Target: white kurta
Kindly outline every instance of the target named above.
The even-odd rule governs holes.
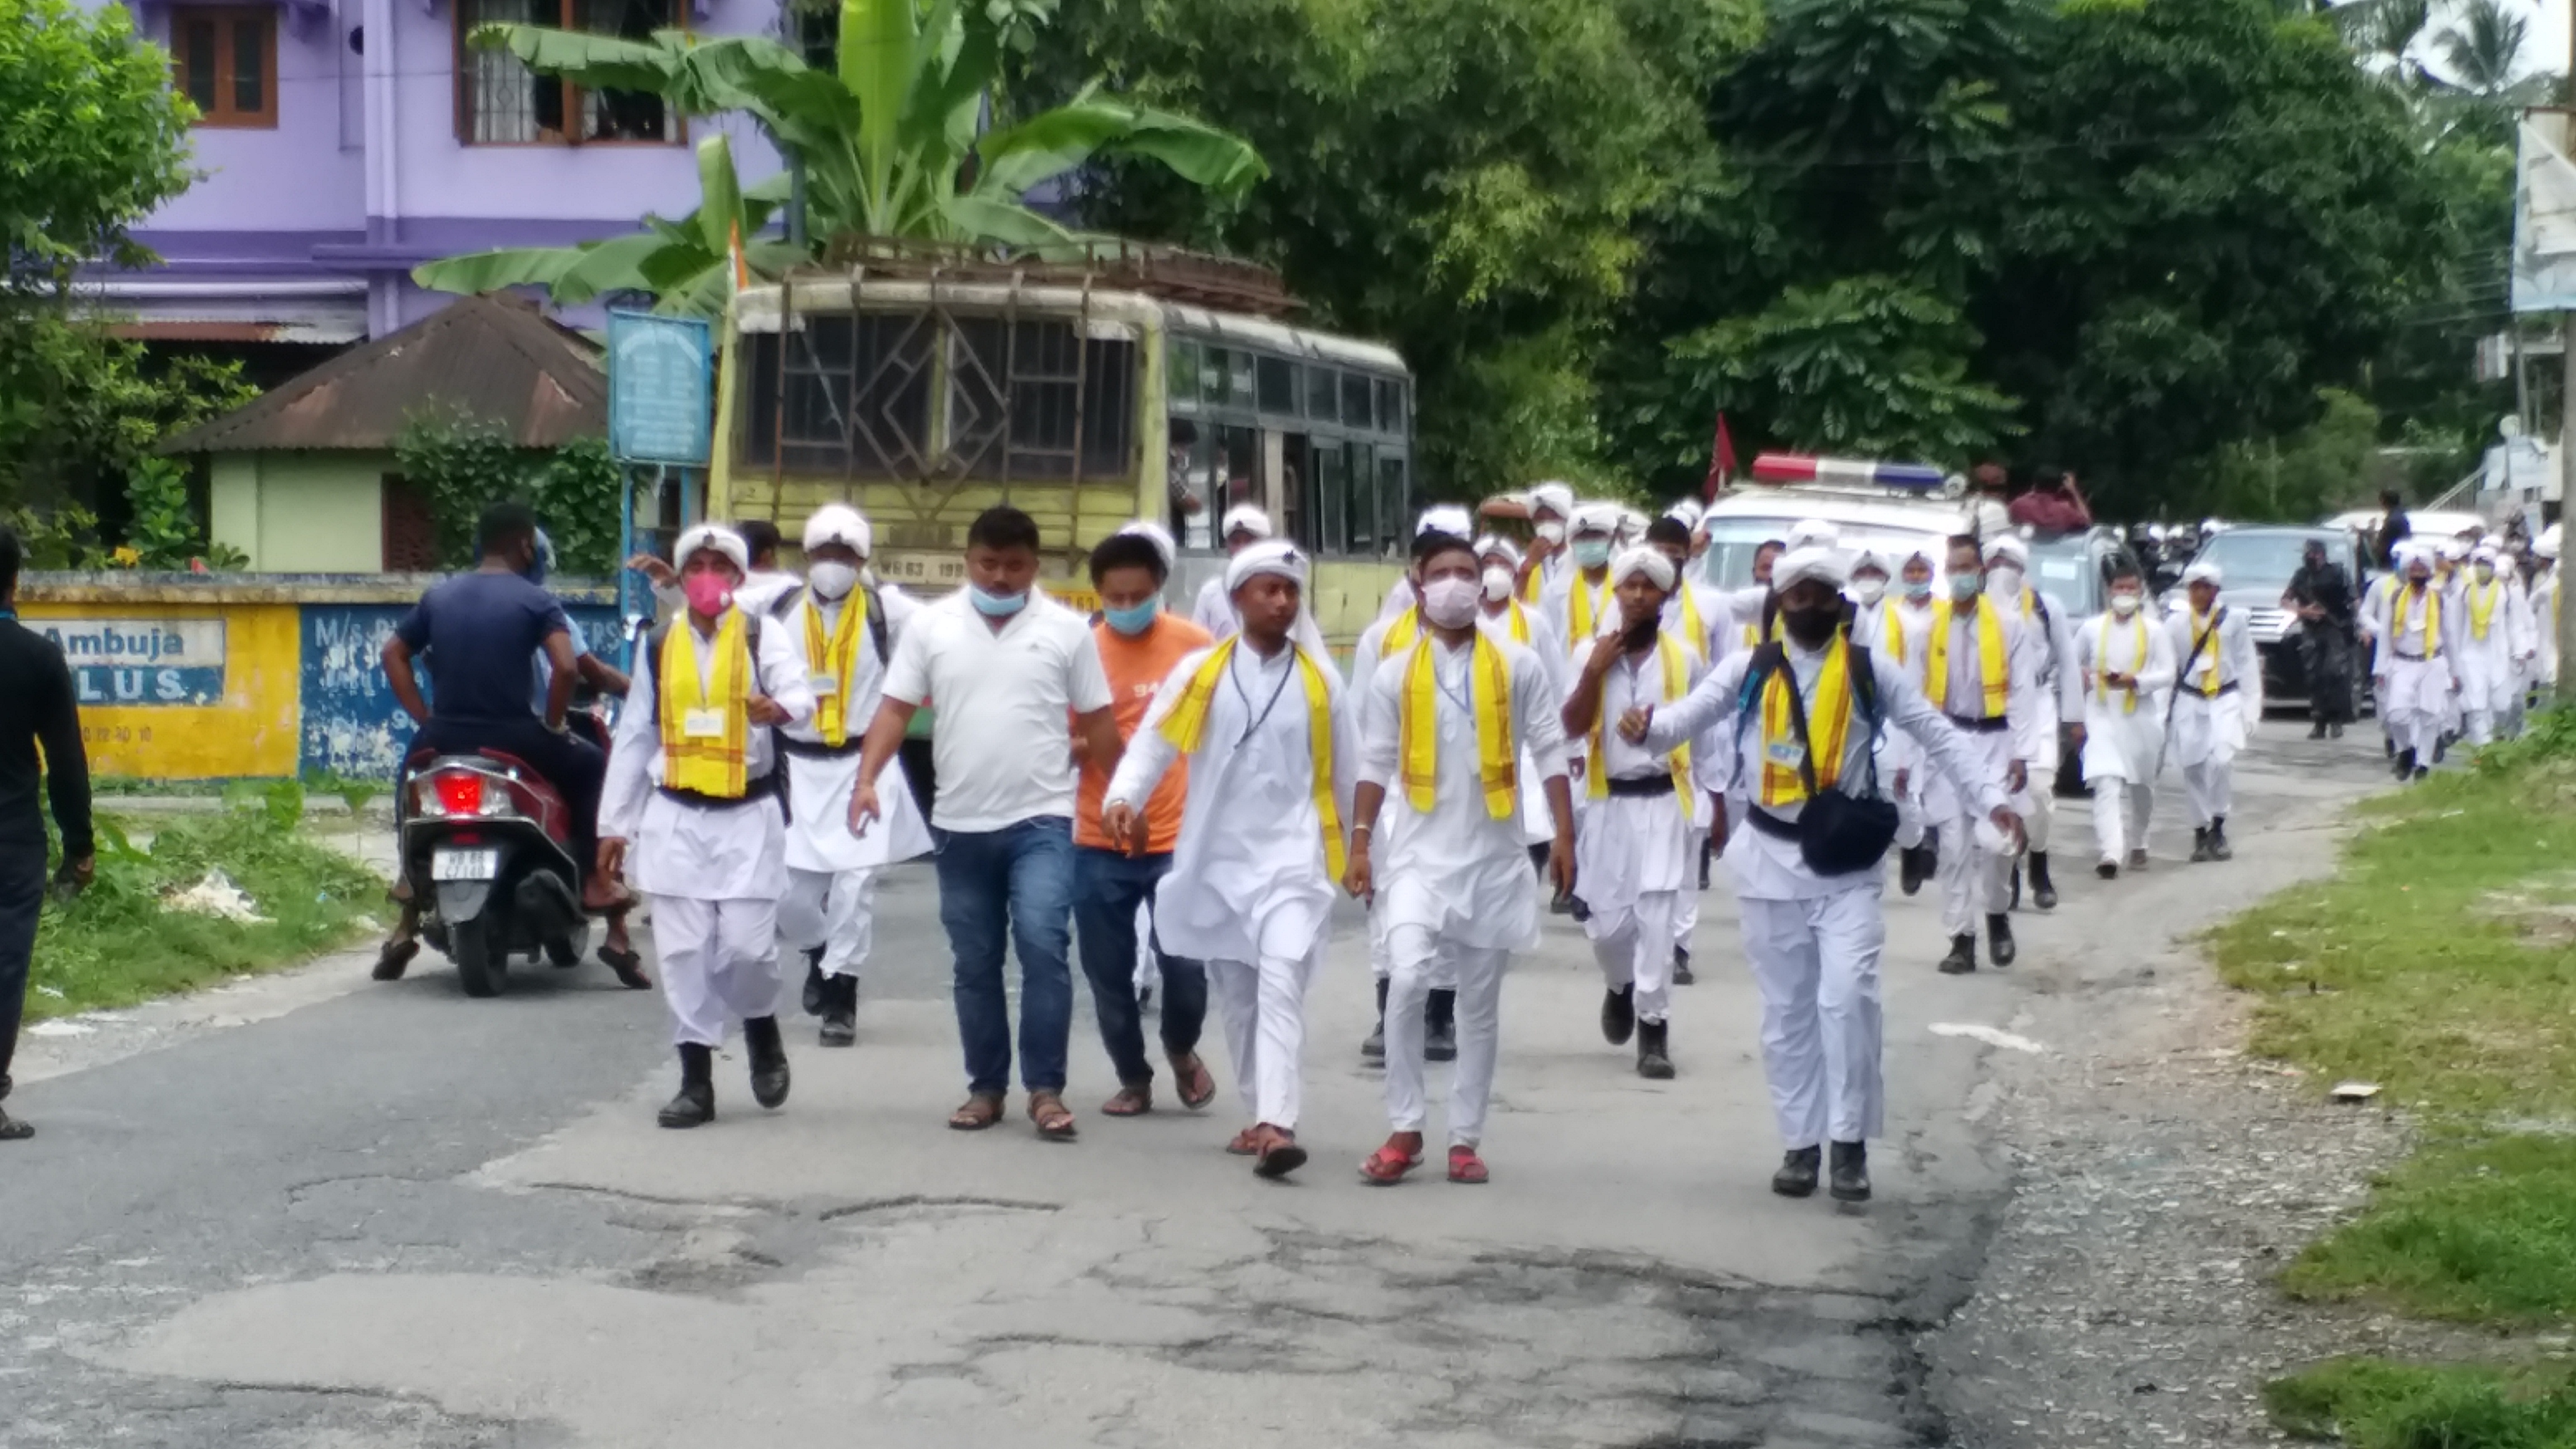
[[[1695,747],[1686,803],[1679,791],[1589,798],[1577,832],[1577,891],[1590,913],[1584,925],[1611,990],[1634,986],[1637,1019],[1651,1023],[1665,1020],[1673,962],[1674,920],[1682,893],[1695,885],[1698,845],[1707,822],[1704,795],[1718,789],[1726,775],[1711,749]],[[1670,749],[1651,752],[1620,737],[1616,726],[1627,710],[1664,704],[1666,696],[1661,646],[1642,655],[1625,655],[1608,670],[1601,689],[1601,770],[1611,780],[1671,779]],[[1677,636],[1665,635],[1682,646],[1685,692],[1705,677],[1710,667]]]
[[[2044,716],[2038,688],[2043,649],[2036,629],[2025,628],[2016,611],[1994,610],[2002,626],[2006,678],[2004,729],[1971,730],[1956,722],[1986,718],[1983,666],[1978,640],[1980,626],[1974,615],[1954,615],[1950,625],[1948,677],[1943,697],[1932,701],[1958,728],[1962,745],[1975,760],[1974,776],[1982,783],[1977,794],[1962,793],[1946,772],[1932,771],[1924,782],[1927,817],[1947,826],[1938,863],[1945,933],[1955,938],[1974,934],[1978,917],[2000,915],[2009,908],[2012,857],[1984,845],[1975,826],[1989,812],[1975,808],[1985,785],[2005,790],[2011,765],[2040,759]],[[2021,797],[2050,787],[2036,769],[2029,770]],[[1928,681],[1929,628],[1927,623],[1924,674]],[[1979,615],[1992,608],[1990,600],[1978,604]]]
[[[900,759],[890,760],[877,785],[882,819],[861,836],[848,828],[849,801],[858,777],[860,751],[850,747],[845,754],[827,756],[786,753],[792,814],[785,845],[785,862],[790,871],[832,873],[868,869],[929,854],[933,847],[922,812],[911,795]],[[828,641],[843,611],[860,599],[857,593],[842,601],[822,601],[809,592],[787,619],[770,624],[791,638],[818,698],[826,687],[840,691],[850,703],[844,713],[846,746],[855,746],[864,735],[881,699],[886,660],[879,655],[871,630],[860,628],[851,679],[842,680],[822,662],[807,657],[806,613],[819,610],[823,637]],[[891,590],[882,596],[891,648],[920,604]],[[820,745],[821,737],[811,716],[782,730],[790,740]]]
[[[1524,735],[1520,784],[1520,816],[1524,843],[1536,845],[1553,841],[1555,828],[1546,804],[1543,783],[1549,770],[1565,774],[1569,751],[1561,745],[1554,756],[1543,762],[1531,753]],[[1528,636],[1525,647],[1539,658],[1546,677],[1551,710],[1559,710],[1575,669],[1567,649],[1552,620],[1540,609],[1523,606],[1521,614]],[[1479,621],[1500,640],[1512,641],[1509,609],[1500,614],[1485,613]]]
[[[2553,563],[2532,578],[2529,596],[2529,607],[2534,629],[2534,656],[2529,673],[2534,682],[2543,686],[2554,685],[2558,677],[2560,660],[2558,638],[2558,566]]]
[[[2116,779],[2131,784],[2152,784],[2163,748],[2163,695],[2174,685],[2176,665],[2168,626],[2149,618],[2143,608],[2126,619],[2107,612],[2087,622],[2076,634],[2086,736],[2082,756],[2087,783]],[[2106,673],[2134,676],[2134,688],[2114,690],[2100,683]]]
[[[2166,621],[2167,639],[2180,676],[2172,706],[2168,759],[2186,768],[2205,763],[2229,764],[2249,739],[2263,709],[2261,664],[2242,614],[2220,604],[2215,633],[2194,655],[2195,621],[2188,606],[2176,609]]]
[[[2429,767],[2441,725],[2447,716],[2455,689],[2454,663],[2465,624],[2457,597],[2441,597],[2439,638],[2427,638],[2428,600],[2437,594],[2430,585],[2424,593],[2408,599],[2403,636],[2395,635],[2395,594],[2381,613],[2373,666],[2379,709],[2399,750],[2416,750],[2420,763]]]
[[[1220,575],[1208,579],[1202,586],[1191,610],[1191,619],[1215,638],[1220,640],[1238,630],[1241,622]]]
[[[2500,578],[2484,586],[2469,580],[2456,597],[2462,617],[2455,669],[2460,679],[2462,707],[2466,715],[2470,741],[2481,745],[2491,739],[2494,717],[2512,712],[2518,677],[2517,661],[2528,652],[2531,627],[2527,606],[2512,586]],[[2488,612],[2484,634],[2479,631],[2476,610],[2483,601]]]

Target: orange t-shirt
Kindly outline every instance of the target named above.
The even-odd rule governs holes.
[[[1212,635],[1189,619],[1166,610],[1142,636],[1130,638],[1103,622],[1094,626],[1097,648],[1112,695],[1112,706],[1121,740],[1132,740],[1164,680],[1186,655],[1213,643]],[[1187,759],[1175,763],[1147,802],[1150,853],[1161,854],[1174,850],[1181,823],[1187,782]],[[1109,772],[1099,762],[1085,760],[1080,771],[1075,836],[1078,845],[1117,849],[1102,829],[1101,819]]]

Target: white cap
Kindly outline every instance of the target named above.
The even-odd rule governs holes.
[[[1705,515],[1704,506],[1696,499],[1684,498],[1671,505],[1666,511],[1665,516],[1676,519],[1691,527],[1696,527]]]
[[[1167,528],[1153,521],[1140,519],[1127,523],[1117,530],[1117,534],[1144,537],[1154,546],[1161,558],[1166,575],[1175,567],[1177,559],[1177,542]]]
[[[1502,556],[1517,570],[1524,556],[1509,540],[1496,535],[1487,535],[1475,539],[1473,545],[1480,559],[1498,554]]]
[[[2015,566],[2027,571],[2029,551],[2025,542],[2016,535],[2005,534],[1988,543],[1984,551],[1984,557],[1987,563],[1991,564],[1999,560],[2007,560]]]
[[[2490,542],[2481,542],[2471,555],[2473,562],[2493,564],[2501,559],[2502,553],[2500,546]]]
[[[1677,572],[1671,560],[1660,551],[1650,547],[1638,546],[1627,549],[1614,560],[1609,571],[1609,579],[1614,588],[1629,577],[1641,574],[1661,590],[1670,591],[1675,584]]]
[[[1219,537],[1221,542],[1238,533],[1248,534],[1257,539],[1267,539],[1273,537],[1273,527],[1266,514],[1258,507],[1249,503],[1233,506],[1224,516]]]
[[[1636,510],[1623,508],[1620,513],[1618,533],[1624,540],[1633,541],[1642,538],[1651,521],[1645,514]]]
[[[1838,591],[1847,583],[1849,571],[1839,550],[1831,546],[1810,546],[1791,549],[1773,564],[1772,589],[1777,594],[1800,582],[1811,581],[1823,583],[1830,589]]]
[[[1834,525],[1819,519],[1805,519],[1793,524],[1785,537],[1785,542],[1790,551],[1812,546],[1831,548],[1837,546],[1839,535]]]
[[[1622,511],[1617,504],[1602,502],[1587,502],[1574,509],[1570,519],[1570,533],[1597,533],[1606,535],[1615,533],[1619,525]]]
[[[2434,561],[2436,551],[2428,544],[2422,541],[2410,538],[2399,543],[2393,551],[2397,566],[2402,569],[2418,564],[2423,564],[2429,569]]]
[[[1570,486],[1562,482],[1550,480],[1538,484],[1530,489],[1527,496],[1532,513],[1543,507],[1570,521],[1575,507],[1575,494]]]
[[[2555,560],[2559,555],[2561,546],[2561,526],[2555,522],[2544,528],[2532,545],[2532,552],[2539,557]]]
[[[1425,509],[1417,521],[1416,537],[1433,532],[1445,532],[1462,538],[1472,538],[1475,526],[1468,510],[1462,505],[1444,504]]]
[[[1887,557],[1875,548],[1864,548],[1849,560],[1847,576],[1856,576],[1865,569],[1874,570],[1882,575],[1893,576],[1896,570]],[[1778,577],[1779,564],[1775,562],[1775,582]]]
[[[2441,558],[2456,562],[2466,558],[2469,547],[2459,538],[2447,538],[2438,543],[2438,553]]]
[[[2216,563],[2204,560],[2192,562],[2186,569],[2183,576],[2185,584],[2205,582],[2215,587],[2223,585],[2223,572]]]
[[[855,509],[845,504],[834,503],[818,508],[805,522],[802,533],[802,548],[809,554],[818,547],[836,543],[850,548],[864,559],[872,553],[872,529],[866,519]]]
[[[1232,558],[1225,575],[1225,589],[1230,595],[1251,578],[1263,575],[1274,575],[1292,580],[1302,587],[1308,582],[1309,564],[1308,555],[1286,540],[1265,540],[1249,546]]]
[[[675,568],[684,568],[689,558],[698,552],[711,549],[721,554],[734,564],[739,572],[749,574],[749,552],[745,541],[732,530],[716,524],[701,524],[682,533],[675,544],[672,561]]]

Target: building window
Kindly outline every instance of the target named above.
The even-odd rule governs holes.
[[[658,95],[616,90],[587,90],[560,79],[538,76],[506,50],[471,46],[467,40],[480,25],[513,23],[538,25],[639,40],[683,23],[679,0],[458,0],[458,133],[467,144],[553,144],[668,143],[684,139]]]
[[[398,474],[380,474],[381,566],[388,573],[423,573],[436,571],[438,565],[434,521],[426,491]]]
[[[174,83],[197,107],[199,126],[237,128],[273,128],[277,125],[276,76],[276,10],[263,7],[178,6],[171,11],[171,43]]]

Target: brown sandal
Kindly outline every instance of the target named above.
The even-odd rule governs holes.
[[[1004,1100],[1002,1096],[976,1093],[948,1117],[948,1126],[954,1131],[979,1131],[992,1127],[1001,1120],[1004,1114]]]
[[[1212,1075],[1195,1052],[1174,1056],[1171,1061],[1177,1095],[1183,1106],[1192,1111],[1202,1110],[1212,1102],[1217,1092],[1217,1087]]]
[[[1029,1095],[1028,1113],[1042,1140],[1053,1142],[1070,1142],[1076,1139],[1076,1124],[1074,1116],[1055,1092],[1034,1092]]]
[[[1153,1103],[1150,1082],[1124,1086],[1100,1108],[1102,1115],[1114,1118],[1125,1118],[1145,1115],[1152,1111]]]

